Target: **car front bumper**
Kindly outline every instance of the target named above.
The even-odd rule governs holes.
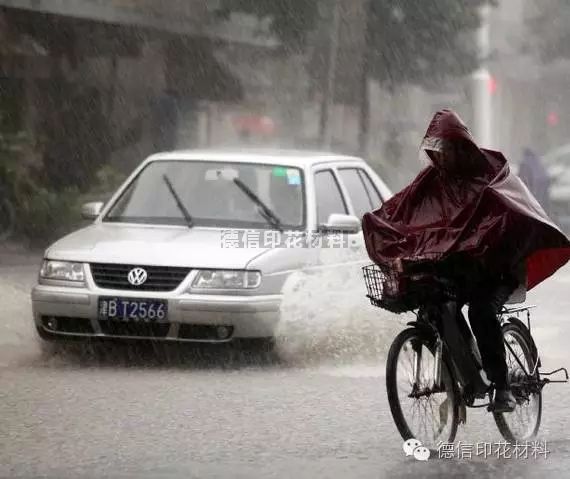
[[[31,294],[33,315],[36,327],[52,337],[103,337],[133,339],[147,339],[171,341],[212,342],[229,341],[236,338],[274,337],[280,314],[281,295],[262,295],[184,294],[152,292],[137,292],[121,290],[93,290],[88,287],[82,288],[41,284],[34,287]],[[98,300],[99,296],[114,296],[127,299],[147,298],[168,300],[168,323],[124,323],[98,319]]]

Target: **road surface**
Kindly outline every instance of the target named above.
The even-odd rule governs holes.
[[[41,352],[31,324],[29,290],[35,279],[38,260],[21,258],[0,267],[0,477],[23,477],[77,478],[81,477],[154,478],[356,478],[459,477],[500,478],[567,477],[570,466],[570,437],[568,426],[570,403],[570,385],[553,385],[545,388],[543,424],[537,441],[548,450],[546,457],[498,458],[494,452],[486,457],[473,453],[472,458],[433,458],[424,463],[406,456],[389,412],[384,383],[382,357],[391,338],[384,330],[376,334],[369,324],[337,327],[322,317],[311,319],[321,325],[319,341],[299,346],[282,345],[284,361],[276,363],[258,361],[231,348],[219,351],[200,349],[154,353],[152,349],[114,348],[111,355],[66,352],[55,354]],[[546,367],[570,366],[570,320],[570,268],[565,269],[530,295],[529,302],[539,304],[534,316],[535,336]],[[472,445],[502,441],[491,417],[483,411],[468,410],[468,424],[460,429],[457,440]],[[306,336],[314,334],[315,324],[306,323]]]

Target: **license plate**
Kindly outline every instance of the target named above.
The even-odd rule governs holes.
[[[100,297],[98,304],[98,316],[100,320],[115,320],[129,322],[168,322],[168,303],[166,300],[146,299],[131,299],[112,297]]]

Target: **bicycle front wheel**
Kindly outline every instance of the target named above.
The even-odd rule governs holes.
[[[390,349],[386,367],[386,385],[391,414],[404,441],[413,438],[418,440],[427,448],[436,449],[439,443],[450,443],[454,441],[459,421],[459,393],[448,363],[444,357],[441,361],[441,384],[435,385],[435,345],[431,337],[416,328],[410,328],[401,332],[395,339]]]

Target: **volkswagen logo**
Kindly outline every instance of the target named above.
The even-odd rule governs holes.
[[[131,285],[135,286],[139,286],[143,284],[147,280],[148,276],[146,270],[140,267],[136,267],[129,271],[128,276],[128,280]]]

